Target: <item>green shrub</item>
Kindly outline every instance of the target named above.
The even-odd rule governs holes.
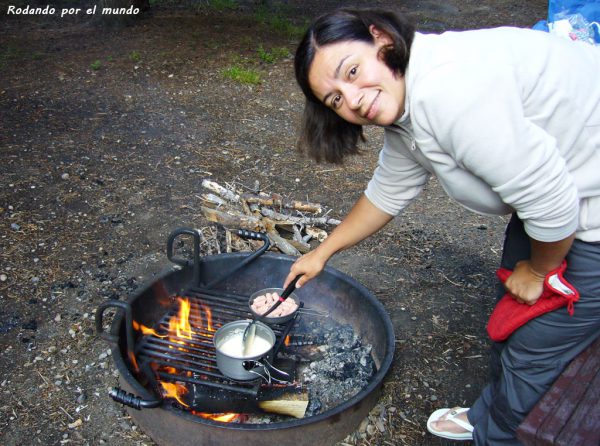
[[[254,85],[261,83],[261,77],[259,72],[255,70],[251,69],[244,68],[238,65],[233,66],[228,68],[223,71],[223,77],[245,84]]]

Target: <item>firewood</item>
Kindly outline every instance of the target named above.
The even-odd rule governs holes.
[[[232,251],[232,241],[231,232],[229,231],[225,231],[226,249],[226,253],[231,253]]]
[[[225,207],[226,206],[226,202],[222,199],[216,195],[212,194],[201,194],[203,195],[199,196],[202,205],[206,207],[214,209],[215,208]]]
[[[234,202],[239,202],[240,196],[231,190],[227,189],[215,182],[206,179],[202,181],[202,186],[208,189],[224,198],[229,201]]]
[[[291,225],[295,224],[314,225],[338,225],[342,222],[334,218],[321,217],[307,217],[291,216],[274,211],[270,209],[264,208],[260,209],[261,214],[274,220],[281,225]]]
[[[267,412],[291,416],[297,418],[304,418],[309,401],[308,392],[301,393],[288,393],[275,400],[265,401],[258,401],[258,407]]]
[[[291,416],[298,418],[304,417],[309,401],[308,391],[293,384],[281,386],[262,388],[256,398],[242,398],[234,392],[217,390],[195,385],[191,386],[190,391],[181,398],[189,408],[204,413],[222,413],[226,412],[247,413],[258,413],[265,412]]]
[[[295,240],[288,240],[289,244],[293,246],[296,249],[302,254],[308,253],[311,249],[311,248],[310,244],[303,242]]]
[[[312,227],[306,227],[305,230],[307,234],[315,238],[320,242],[323,242],[328,236],[327,232],[321,229]]]
[[[301,253],[288,241],[282,237],[274,230],[267,231],[268,236],[272,243],[278,247],[284,254],[295,256],[299,256]]]
[[[261,220],[254,216],[241,214],[233,214],[230,212],[223,212],[203,206],[201,206],[201,210],[204,216],[211,222],[219,223],[228,228],[234,229],[238,228],[251,230],[265,232],[265,225]]]
[[[322,211],[321,205],[313,203],[307,203],[299,201],[290,201],[284,203],[284,207],[291,209],[293,209],[304,212],[319,213]]]
[[[302,212],[311,213],[318,213],[322,210],[320,204],[286,199],[280,195],[274,193],[268,194],[260,191],[256,188],[251,192],[242,193],[222,186],[215,182],[205,179],[201,185],[213,193],[208,193],[200,195],[202,213],[209,221],[220,224],[231,230],[238,229],[246,229],[267,233],[272,243],[273,248],[289,255],[297,256],[303,253],[307,253],[311,248],[308,242],[315,236],[321,243],[327,235],[326,230],[314,228],[316,226],[338,225],[340,221],[327,216],[315,217],[301,214]],[[235,250],[234,240],[227,238],[226,251]],[[290,234],[294,234],[292,241],[287,234],[284,238],[279,231],[284,231]],[[297,211],[300,215],[288,215],[284,210]]]
[[[259,195],[247,193],[242,195],[245,200],[249,203],[257,203],[266,206],[280,207],[289,209],[293,209],[304,212],[319,213],[323,210],[320,204],[304,202],[296,200],[287,200],[280,197],[275,197],[266,195]]]
[[[240,202],[242,208],[245,214],[249,215],[253,215],[253,213],[245,199],[241,198],[240,198],[239,202]]]

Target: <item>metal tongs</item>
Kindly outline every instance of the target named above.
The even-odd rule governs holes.
[[[294,278],[281,294],[278,301],[264,313],[258,317],[254,317],[252,321],[249,323],[244,331],[242,339],[244,356],[246,356],[248,351],[253,344],[256,333],[256,322],[266,317],[282,304],[292,293],[295,290],[297,282],[302,275],[302,273]]]

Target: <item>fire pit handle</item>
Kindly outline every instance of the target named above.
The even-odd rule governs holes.
[[[263,241],[263,245],[259,249],[243,259],[243,260],[232,269],[226,272],[205,285],[205,289],[212,289],[215,285],[229,277],[235,273],[269,249],[270,245],[270,239],[266,233],[256,232],[243,229],[238,229],[236,232],[237,235],[243,238]]]
[[[199,230],[182,227],[174,230],[170,235],[167,242],[167,256],[170,261],[183,267],[193,264],[193,276],[200,286],[200,245],[202,236]],[[209,289],[230,276],[262,254],[270,247],[270,241],[267,234],[243,229],[239,229],[234,233],[243,238],[263,241],[263,245],[256,251],[246,257],[237,265],[233,269],[226,272],[213,280],[204,287]],[[194,247],[193,260],[191,261],[174,255],[174,241],[181,235],[190,235],[194,237]]]
[[[236,230],[236,234],[241,237],[247,239],[260,240],[264,242],[267,246],[268,247],[270,243],[268,236],[264,233],[256,232],[243,229]]]
[[[96,311],[95,319],[96,331],[99,337],[111,344],[115,346],[118,342],[119,337],[104,331],[103,324],[103,315],[106,310],[111,307],[122,310],[125,314],[125,323],[127,347],[129,358],[133,355],[134,340],[133,339],[133,323],[132,310],[130,305],[128,302],[113,300],[109,300],[101,304]]]
[[[125,391],[118,387],[114,387],[109,391],[109,395],[113,400],[117,402],[139,410],[143,408],[156,408],[162,404],[162,400],[158,399],[154,400],[145,400],[140,397],[134,395]]]
[[[167,256],[170,261],[181,266],[185,267],[189,265],[193,262],[193,277],[198,279],[200,268],[200,252],[201,234],[199,230],[184,227],[176,229],[170,234],[167,243]],[[173,247],[175,239],[181,235],[191,235],[194,239],[194,246],[193,261],[187,260],[183,258],[175,256],[174,253]]]

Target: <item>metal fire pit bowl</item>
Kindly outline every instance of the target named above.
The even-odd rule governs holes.
[[[332,409],[311,417],[267,424],[248,424],[226,423],[201,418],[166,403],[156,408],[138,410],[126,407],[134,422],[160,446],[213,446],[239,444],[246,446],[285,445],[324,445],[336,443],[354,431],[379,399],[383,380],[392,363],[394,348],[393,326],[382,304],[361,284],[337,270],[327,267],[322,274],[295,292],[307,307],[328,312],[331,317],[342,323],[349,323],[364,342],[372,345],[372,356],[378,370],[369,385],[352,398]],[[207,283],[223,272],[232,269],[248,255],[243,253],[232,253],[204,257],[200,262],[199,272],[188,266],[164,274],[159,279],[128,299],[133,319],[150,327],[163,316],[165,309],[172,301],[172,296],[182,291],[195,279],[194,275],[199,273],[200,283]],[[217,291],[250,296],[254,292],[283,282],[295,257],[266,253],[238,271],[231,280],[225,280],[213,288]],[[120,386],[126,391],[150,400],[155,398],[134,376],[128,365],[125,323],[128,317],[119,312],[112,322],[110,333],[114,338],[112,354],[120,374]]]

